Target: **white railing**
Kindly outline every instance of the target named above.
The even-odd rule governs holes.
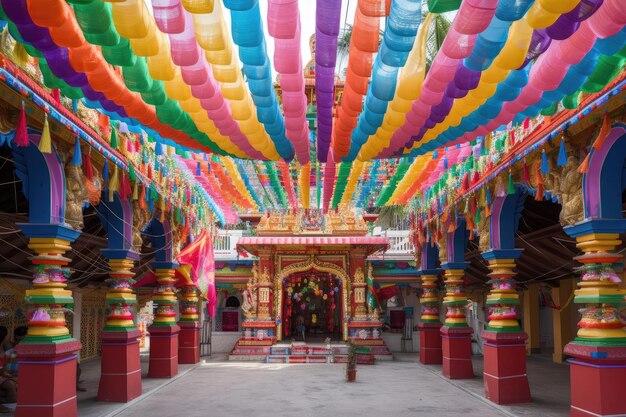
[[[390,260],[412,260],[414,248],[412,243],[409,238],[409,230],[387,230],[383,231],[376,227],[371,235],[376,236],[380,236],[389,238],[389,249],[384,254],[380,253],[374,256],[373,259],[379,259],[384,258]],[[243,236],[243,231],[239,230],[220,230],[214,244],[215,259],[219,261],[236,260],[238,259],[236,248],[239,238]]]
[[[389,240],[389,249],[382,254],[376,254],[373,258],[378,259],[383,258],[391,260],[413,260],[414,247],[409,237],[410,230],[382,230],[379,228],[374,228],[372,235],[375,236],[387,237]]]
[[[236,248],[237,242],[243,235],[243,230],[220,230],[214,243],[215,260],[236,260],[238,256]]]

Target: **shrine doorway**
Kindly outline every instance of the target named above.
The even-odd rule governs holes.
[[[289,265],[277,273],[275,284],[275,294],[280,296],[275,296],[275,311],[280,313],[277,323],[276,335],[278,340],[283,340],[283,337],[295,338],[302,341],[302,337],[296,338],[293,332],[293,325],[298,315],[296,308],[302,309],[301,302],[306,301],[306,297],[299,296],[300,302],[294,303],[293,296],[295,289],[292,290],[291,301],[291,311],[288,317],[284,316],[288,310],[286,303],[286,295],[291,284],[291,277],[295,278],[294,284],[302,290],[302,285],[305,277],[314,277],[319,288],[320,279],[326,295],[326,304],[323,299],[324,292],[314,295],[314,291],[307,290],[309,301],[305,308],[309,308],[309,303],[317,301],[321,296],[320,307],[324,304],[327,308],[334,300],[335,309],[332,314],[333,321],[333,339],[347,341],[348,335],[347,321],[349,305],[350,281],[345,270],[335,264],[319,261],[312,256],[309,260]],[[321,333],[317,337],[317,330],[322,329],[319,315],[316,315],[316,321],[315,326],[311,326],[313,317],[310,311],[304,315],[306,330],[313,329],[314,340],[323,342],[328,335]],[[330,317],[325,312],[324,320],[330,321]],[[286,327],[290,328],[288,334],[284,331]],[[287,318],[287,323],[283,323],[283,318]],[[297,282],[298,277],[301,277],[301,283]],[[329,295],[332,288],[333,294]],[[307,318],[309,323],[307,328]]]
[[[283,279],[283,287],[282,294],[283,302],[282,319],[283,317],[282,335],[285,340],[290,339],[297,341],[305,341],[309,343],[321,343],[327,340],[342,340],[341,290],[342,281],[331,273],[309,270],[311,271],[295,273]]]

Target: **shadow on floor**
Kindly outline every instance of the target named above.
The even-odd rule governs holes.
[[[525,416],[558,417],[569,416],[570,396],[570,374],[568,365],[553,363],[550,356],[538,354],[527,357],[527,371],[532,398],[532,402],[514,405],[496,406],[502,411],[512,416],[527,417]],[[441,375],[442,365],[421,365],[458,387],[476,397],[493,404],[484,397],[483,373],[483,356],[473,356],[473,363],[475,378],[468,380],[449,380]],[[414,353],[394,353],[394,359],[401,361],[419,362],[419,352]]]

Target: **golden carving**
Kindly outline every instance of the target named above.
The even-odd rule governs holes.
[[[363,271],[361,267],[358,267],[355,272],[354,277],[354,282],[357,283],[364,283],[365,281],[365,279]]]
[[[483,216],[478,223],[479,247],[479,251],[484,252],[490,250],[491,246],[490,239],[490,217]]]
[[[558,170],[558,175],[553,175],[553,180],[552,191],[558,196],[562,206],[559,219],[562,226],[572,225],[584,219],[584,213],[582,187],[582,174],[578,171],[579,163],[578,158],[572,155],[568,157],[567,164]]]
[[[0,103],[0,132],[6,134],[15,129],[16,127],[17,121],[19,114],[18,110],[13,107],[8,103],[4,101]]]
[[[259,278],[259,283],[262,284],[266,284],[271,282],[270,275],[267,266],[265,266],[262,273]]]
[[[448,262],[447,245],[447,233],[442,233],[440,239],[437,240],[438,250],[439,260],[443,263]]]
[[[150,214],[147,210],[143,210],[138,202],[134,200],[132,207],[133,212],[132,221],[133,225],[132,230],[132,245],[133,251],[140,253],[142,246],[143,242],[142,231],[150,220]]]
[[[252,277],[248,281],[246,285],[246,289],[243,291],[242,296],[243,301],[241,307],[242,310],[246,318],[249,319],[256,317],[257,302],[258,274],[257,266],[255,263],[252,268]]]
[[[548,174],[541,174],[544,184],[545,191],[553,194],[557,196],[562,206],[559,218],[560,224],[563,226],[571,225],[583,220],[584,214],[584,210],[582,190],[582,175],[578,170],[580,162],[574,155],[570,155],[565,166],[561,167],[557,167],[552,157],[547,158],[548,164]],[[538,185],[534,175],[531,178],[531,185],[537,189]],[[539,169],[540,159],[535,162],[536,169]]]
[[[65,222],[67,223],[76,230],[80,230],[84,227],[83,218],[83,207],[87,196],[84,184],[83,173],[80,165],[74,165],[70,163],[66,167],[66,199]]]
[[[276,212],[265,216],[261,219],[257,227],[257,231],[258,235],[291,235],[308,234],[317,235],[321,234],[353,236],[362,236],[366,234],[368,230],[366,223],[361,216],[355,214],[350,210],[344,207],[337,212],[332,211],[324,215],[324,221],[314,225],[310,219],[319,219],[314,212],[308,214],[307,219],[303,211],[294,212],[290,211],[285,214]]]

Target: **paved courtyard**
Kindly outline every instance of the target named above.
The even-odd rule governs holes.
[[[375,366],[358,365],[357,382],[349,383],[345,382],[345,365],[333,364],[317,364],[295,365],[228,362],[224,356],[205,358],[199,365],[179,365],[179,376],[171,380],[146,378],[148,361],[147,355],[142,355],[143,395],[127,404],[96,402],[100,363],[97,359],[82,363],[83,373],[81,377],[86,391],[78,393],[78,417],[211,417],[322,416],[326,417],[339,416],[417,416],[440,417],[450,416],[481,417],[507,416],[512,417],[564,417],[569,415],[569,368],[565,365],[553,364],[546,356],[534,355],[527,360],[529,380],[533,399],[531,403],[508,406],[495,405],[484,398],[482,375],[482,357],[473,357],[475,378],[468,380],[449,380],[441,377],[441,366],[419,364],[416,353],[395,353],[396,362],[379,361]]]
[[[136,403],[117,415],[121,417],[149,416],[154,417],[179,415],[187,417],[278,416],[406,416],[410,415],[451,416],[503,416],[501,412],[436,376],[416,363],[396,362],[379,363],[375,366],[359,366],[356,383],[346,383],[345,378],[345,366],[328,364],[314,365],[292,365],[224,362],[215,362],[202,365],[159,390],[156,394]]]

